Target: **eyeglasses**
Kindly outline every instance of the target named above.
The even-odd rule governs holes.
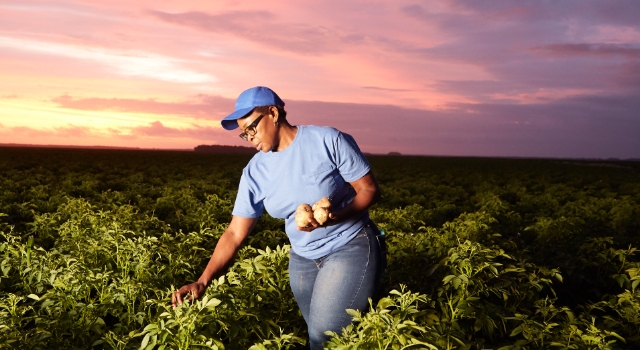
[[[248,141],[248,136],[254,136],[257,132],[256,128],[261,119],[262,119],[264,115],[262,114],[257,118],[249,125],[245,128],[243,132],[239,135],[243,140]]]

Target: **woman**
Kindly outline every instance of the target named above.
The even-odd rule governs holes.
[[[380,199],[380,190],[368,163],[352,137],[330,127],[294,126],[287,121],[283,102],[275,92],[265,87],[255,87],[242,92],[236,102],[235,111],[221,121],[223,128],[230,131],[238,127],[242,130],[240,137],[249,142],[259,151],[244,168],[230,224],[219,240],[208,264],[198,281],[184,286],[173,294],[172,301],[174,308],[189,293],[194,299],[203,295],[209,282],[222,272],[256,224],[264,209],[272,216],[285,220],[285,229],[291,243],[289,270],[291,288],[308,327],[311,349],[322,349],[322,343],[328,339],[324,332],[330,330],[338,332],[352,321],[345,309],[367,310],[368,298],[373,296],[386,260],[383,240],[368,215],[368,208]],[[298,226],[294,218],[296,209],[302,203],[312,204],[324,197],[329,197],[333,207],[327,222],[321,225],[311,217],[305,226]]]

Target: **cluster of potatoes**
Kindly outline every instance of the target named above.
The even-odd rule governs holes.
[[[298,206],[296,210],[295,217],[296,224],[300,227],[306,227],[309,223],[309,219],[313,218],[319,223],[317,224],[323,225],[329,218],[329,214],[332,208],[329,198],[324,197],[311,206],[308,204],[304,203]]]

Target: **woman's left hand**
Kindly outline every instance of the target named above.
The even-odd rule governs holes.
[[[301,231],[308,232],[310,232],[317,228],[321,226],[313,217],[306,219],[308,220],[308,224],[305,226],[298,226],[297,229]]]

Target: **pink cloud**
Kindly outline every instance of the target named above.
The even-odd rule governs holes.
[[[112,128],[108,128],[104,131],[112,138],[118,139],[119,140],[123,140],[129,142],[139,139],[137,135],[133,134],[125,134],[119,129]]]
[[[168,136],[175,136],[183,134],[183,130],[178,129],[174,128],[165,127],[160,121],[156,121],[147,126],[143,126],[132,128],[133,134],[140,135],[159,137]]]
[[[230,136],[224,129],[205,126],[192,125],[190,128],[174,128],[165,126],[161,121],[155,121],[146,126],[142,126],[131,128],[131,134],[139,136],[158,137],[187,138],[195,140],[211,140],[218,139],[221,137],[225,137]]]
[[[374,86],[364,86],[361,88],[369,90],[385,91],[388,92],[403,92],[412,91],[414,90],[406,89],[399,89],[389,88]]]
[[[60,136],[66,137],[79,138],[88,137],[91,133],[91,129],[87,127],[74,126],[70,125],[65,127],[55,127],[54,129],[56,134]]]
[[[5,128],[3,133],[6,135],[10,134],[14,136],[25,136],[29,138],[35,138],[48,135],[52,132],[46,131],[24,126],[19,126],[17,127]]]
[[[134,112],[143,113],[181,115],[205,119],[219,119],[232,111],[236,101],[218,96],[210,96],[202,94],[195,97],[193,101],[173,102],[159,102],[154,99],[141,100],[135,99],[112,98],[108,99],[102,98],[77,98],[67,95],[57,97],[51,100],[60,107],[81,110],[87,110],[91,111],[106,110],[125,112]]]
[[[331,27],[302,23],[282,23],[276,14],[268,11],[236,11],[213,14],[196,11],[180,13],[170,13],[159,11],[148,11],[152,16],[170,23],[215,33],[228,34],[259,44],[265,47],[275,47],[285,51],[306,55],[314,55],[340,52],[342,43],[356,44],[365,40],[365,36],[355,33],[345,33]]]
[[[628,44],[598,44],[580,43],[578,44],[554,44],[550,45],[533,47],[529,49],[530,51],[556,57],[583,56],[599,56],[603,57],[620,56],[632,59],[636,59],[640,58],[640,47]]]

